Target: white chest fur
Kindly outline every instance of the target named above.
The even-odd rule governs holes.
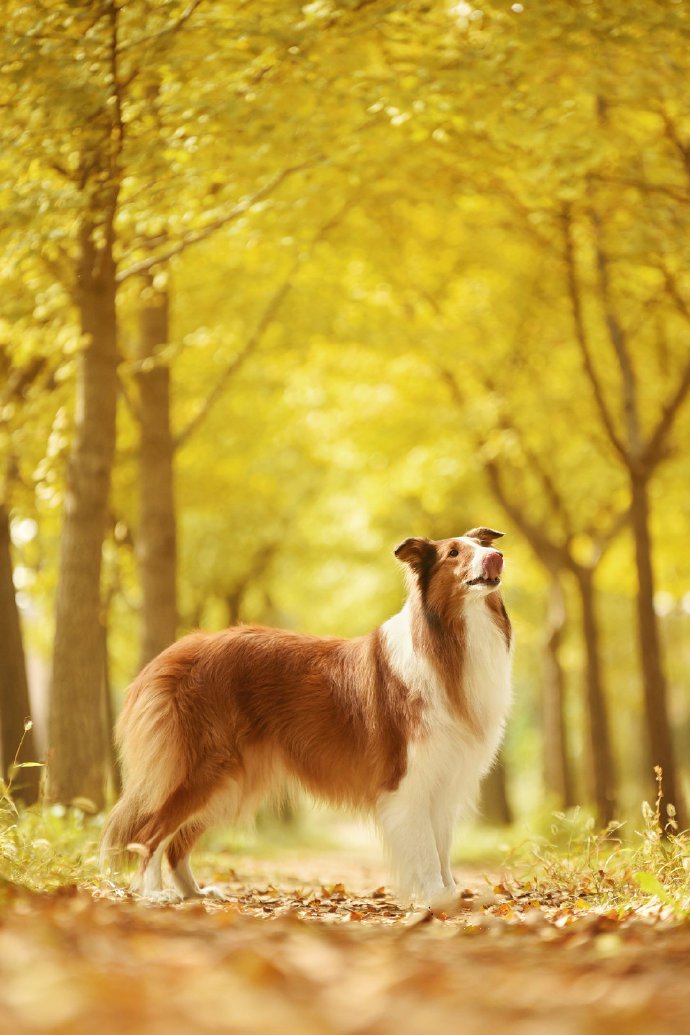
[[[465,653],[463,676],[463,689],[469,708],[482,732],[481,739],[485,741],[490,761],[500,742],[511,699],[511,653],[507,646],[503,633],[494,620],[485,600],[477,600],[468,605],[464,615],[466,624]]]
[[[511,656],[502,632],[496,624],[484,600],[476,600],[468,604],[464,617],[466,622],[465,653],[462,677],[463,683],[462,690],[480,732],[480,739],[487,742],[488,754],[492,757],[500,741],[511,698]],[[398,676],[426,702],[429,723],[440,722],[445,726],[451,722],[446,691],[439,674],[428,659],[414,649],[411,626],[412,618],[409,603],[383,625],[382,630],[390,664]]]

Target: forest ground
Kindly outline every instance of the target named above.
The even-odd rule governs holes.
[[[438,915],[401,909],[385,887],[386,873],[380,854],[361,845],[349,851],[288,849],[271,858],[225,853],[199,856],[199,878],[221,884],[230,901],[149,905],[131,896],[120,883],[94,880],[64,884],[42,892],[9,882],[0,883],[0,1031],[112,1035],[123,1032],[173,1035],[193,1031],[319,1035],[398,1035],[458,1030],[467,1033],[598,1035],[620,1030],[629,1035],[690,1031],[690,927],[659,886],[659,896],[639,895],[626,906],[606,892],[607,872],[594,863],[587,871],[554,868],[553,859],[528,875],[523,868],[455,867],[461,893],[454,909]]]

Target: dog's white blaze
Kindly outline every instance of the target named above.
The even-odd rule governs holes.
[[[381,795],[376,806],[376,818],[392,862],[397,866],[401,895],[429,904],[454,888],[450,860],[453,826],[459,814],[471,811],[476,803],[481,776],[489,769],[499,744],[510,701],[510,656],[502,635],[481,598],[472,597],[466,608],[467,652],[463,674],[464,688],[483,734],[476,736],[449,710],[446,691],[431,663],[413,649],[410,604],[381,627],[390,666],[407,685],[421,694],[426,704],[423,738],[408,745],[407,771],[397,790]]]
[[[484,547],[473,540],[462,535],[459,539],[473,549],[473,556],[472,563],[469,574],[469,579],[481,578],[484,574],[483,565],[484,556],[494,552],[493,548],[489,547]]]

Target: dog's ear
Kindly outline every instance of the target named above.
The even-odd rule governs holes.
[[[401,561],[409,565],[412,570],[418,573],[429,569],[436,559],[436,546],[430,539],[419,537],[409,537],[395,549],[395,556]]]
[[[464,537],[474,539],[482,546],[486,547],[491,546],[494,540],[503,537],[504,533],[496,530],[484,527],[476,527],[464,533]]]

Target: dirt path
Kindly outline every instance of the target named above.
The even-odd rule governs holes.
[[[315,1035],[425,1035],[435,1032],[584,1035],[605,1035],[617,1030],[629,1035],[677,1035],[690,1030],[690,928],[668,924],[658,913],[623,921],[585,909],[567,912],[558,902],[536,903],[500,884],[494,891],[478,873],[460,874],[465,893],[458,914],[436,919],[400,910],[381,886],[385,875],[377,862],[294,856],[271,862],[234,858],[234,873],[219,874],[232,901],[150,906],[103,887],[98,893],[69,888],[59,895],[33,896],[7,888],[0,891],[0,1030],[15,1033],[36,1032],[78,1035],[137,1033],[175,1035],[194,1031]]]

